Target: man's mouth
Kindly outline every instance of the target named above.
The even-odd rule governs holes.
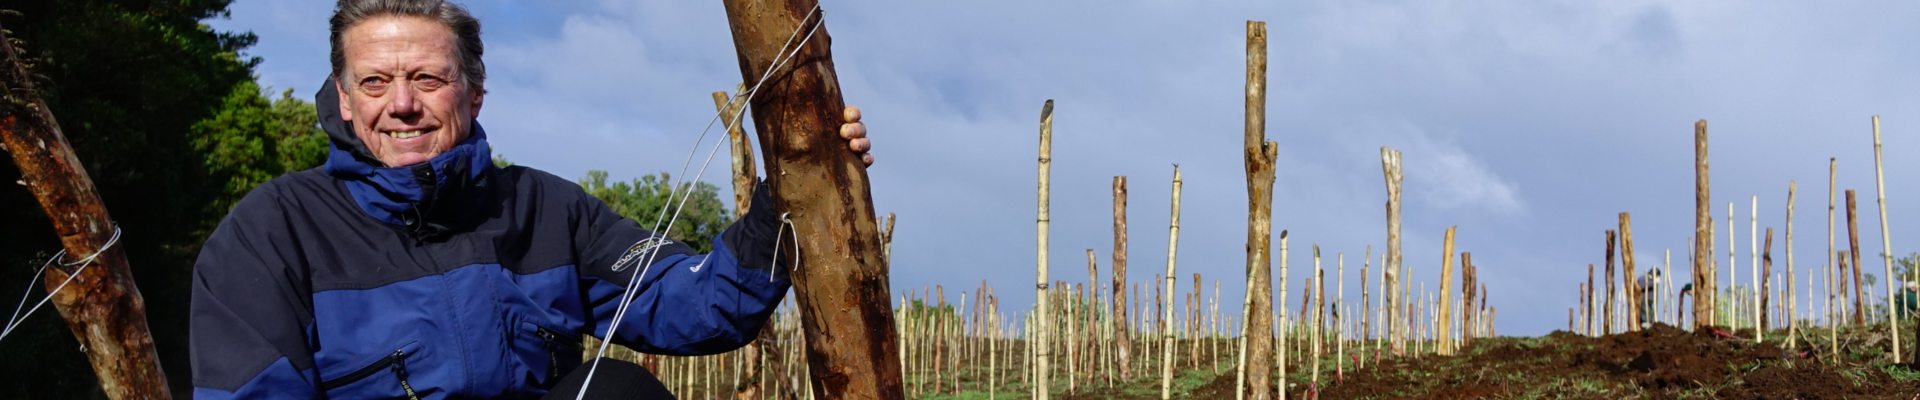
[[[397,139],[409,139],[421,136],[425,134],[425,132],[421,130],[410,130],[406,131],[387,131],[386,134],[391,137]]]

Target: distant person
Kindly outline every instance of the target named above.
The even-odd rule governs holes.
[[[314,103],[331,145],[325,166],[281,176],[252,190],[230,211],[202,247],[192,275],[190,353],[195,398],[534,398],[561,384],[578,387],[583,335],[601,337],[651,354],[711,355],[741,347],[755,337],[791,285],[772,255],[779,222],[763,182],[745,215],[712,239],[713,252],[704,255],[615,213],[572,181],[523,166],[495,168],[486,135],[476,120],[487,92],[479,22],[461,6],[440,0],[341,0],[331,18],[331,74]],[[637,366],[608,364],[599,369],[592,389],[637,387],[617,397],[646,398],[662,388]],[[873,161],[857,109],[848,108],[840,133],[855,158]],[[641,281],[616,333],[608,337],[627,285]],[[574,132],[520,132],[565,144]]]

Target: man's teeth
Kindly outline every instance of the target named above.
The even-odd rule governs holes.
[[[388,132],[388,136],[398,139],[408,139],[424,135],[420,130],[412,130],[410,131],[392,131]]]

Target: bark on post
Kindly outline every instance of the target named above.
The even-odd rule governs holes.
[[[1694,301],[1693,308],[1695,329],[1703,329],[1711,326],[1714,287],[1709,268],[1710,249],[1712,241],[1709,217],[1710,188],[1709,177],[1707,120],[1698,120],[1695,126],[1695,134],[1696,210],[1692,275]]]
[[[727,123],[731,145],[735,218],[742,218],[748,210],[757,178],[757,170],[752,153],[752,145],[737,117],[744,109],[743,97],[730,97],[726,91],[714,91],[712,96],[716,109]],[[778,354],[775,329],[763,329],[754,341],[744,348],[739,359],[743,361],[736,371],[736,376],[745,373],[744,379],[736,383],[734,398],[742,400],[760,398],[762,393],[761,354],[768,352]],[[735,92],[744,94],[744,83]],[[883,243],[891,241],[883,237]]]
[[[1638,331],[1640,327],[1641,316],[1643,303],[1637,278],[1631,231],[1631,215],[1625,211],[1618,214],[1619,228],[1619,253],[1622,261],[1625,295],[1628,309],[1626,314],[1628,318],[1626,330],[1630,332]]]
[[[1585,318],[1584,333],[1590,336],[1598,336],[1595,321],[1597,298],[1596,292],[1594,284],[1595,272],[1593,264],[1589,263],[1587,266],[1588,278],[1583,290],[1584,296],[1584,301],[1582,313]]]
[[[1885,196],[1884,171],[1882,165],[1882,147],[1879,115],[1872,118],[1873,128],[1877,199],[1883,244],[1882,256],[1885,263],[1885,277],[1888,300],[1888,312],[1891,335],[1893,362],[1897,364],[1901,363],[1902,357],[1898,317],[1900,306],[1896,299],[1897,294],[1893,283],[1900,278],[1894,274]]]
[[[1445,233],[1443,245],[1443,259],[1440,284],[1438,288],[1438,299],[1437,305],[1438,318],[1434,335],[1439,355],[1451,355],[1453,350],[1449,332],[1452,328],[1453,311],[1451,295],[1452,278],[1455,234],[1457,227],[1450,226]]]
[[[1401,246],[1401,187],[1403,179],[1401,172],[1401,152],[1384,146],[1381,149],[1383,170],[1387,189],[1387,249],[1385,267],[1385,284],[1388,289],[1383,295],[1389,316],[1385,320],[1386,328],[1393,340],[1392,347],[1396,354],[1403,352],[1405,344],[1402,339],[1407,329],[1403,323],[1408,316],[1396,314],[1400,312],[1405,301],[1399,278],[1402,263]]]
[[[1175,295],[1175,269],[1179,234],[1180,200],[1182,181],[1179,165],[1175,163],[1173,171],[1169,233],[1168,252],[1164,289],[1165,301],[1161,323],[1162,343],[1162,392],[1160,397],[1164,400],[1170,398],[1170,390],[1172,371],[1173,345],[1173,299]]]
[[[48,295],[76,339],[80,342],[105,395],[111,398],[165,398],[171,393],[157,357],[146,319],[144,304],[121,246],[104,247],[117,229],[91,180],[35,86],[32,73],[26,69],[5,30],[0,30],[0,49],[4,49],[5,65],[0,67],[0,95],[0,140],[18,168],[23,182],[49,218],[66,252],[58,267],[48,268],[41,282],[50,292],[71,278],[71,284]],[[82,265],[65,265],[92,256],[92,262]]]
[[[1757,196],[1752,196],[1750,208],[1750,266],[1751,288],[1754,292],[1751,306],[1754,319],[1753,324],[1756,343],[1763,341],[1764,323],[1764,305],[1762,301],[1766,289],[1762,282],[1765,278],[1761,272],[1759,264],[1758,240],[1757,213]]]
[[[1246,67],[1244,143],[1243,147],[1249,202],[1246,273],[1249,314],[1244,314],[1243,333],[1246,337],[1248,350],[1245,374],[1252,379],[1249,386],[1255,400],[1269,399],[1272,391],[1273,323],[1270,246],[1272,215],[1272,199],[1278,144],[1265,140],[1266,76],[1266,23],[1261,21],[1248,21],[1246,28]]]
[[[1282,304],[1276,308],[1275,320],[1280,327],[1279,332],[1279,337],[1275,340],[1277,365],[1274,367],[1279,377],[1275,385],[1278,399],[1283,400],[1287,399],[1287,358],[1289,342],[1289,321],[1285,312],[1286,307]],[[1288,230],[1283,230],[1279,235],[1279,254],[1280,274],[1279,283],[1280,291],[1278,295],[1282,302],[1286,299],[1289,267],[1289,234]]]
[[[1132,368],[1131,363],[1132,344],[1129,323],[1126,291],[1127,285],[1127,192],[1125,176],[1114,176],[1112,185],[1113,197],[1114,244],[1112,267],[1113,313],[1111,318],[1113,326],[1112,331],[1116,337],[1121,381],[1130,381]]]
[[[1605,230],[1605,275],[1606,287],[1604,303],[1604,309],[1601,315],[1603,328],[1603,334],[1613,334],[1616,308],[1615,298],[1616,294],[1614,258],[1615,259],[1616,230]]]
[[[775,209],[791,217],[798,248],[787,248],[799,261],[792,278],[803,324],[812,384],[824,398],[899,398],[904,396],[888,282],[888,275],[865,167],[837,135],[844,107],[831,56],[831,40],[814,0],[725,0],[725,6],[744,81],[762,85],[751,106],[769,176]],[[804,30],[810,39],[790,42],[798,51],[762,81],[761,76],[775,65],[775,58],[786,56],[788,40]]]
[[[1038,217],[1036,221],[1037,231],[1037,277],[1035,318],[1035,340],[1030,345],[1037,349],[1034,353],[1036,399],[1045,400],[1050,397],[1049,377],[1050,373],[1050,345],[1049,327],[1052,323],[1048,301],[1049,273],[1048,269],[1050,205],[1051,133],[1053,100],[1048,99],[1044,104],[1041,116],[1038,168]]]
[[[1845,191],[1848,238],[1848,258],[1845,263],[1851,265],[1853,280],[1854,324],[1862,326],[1866,325],[1864,306],[1863,282],[1861,278],[1861,270],[1859,250],[1859,237],[1857,220],[1856,191],[1850,189]]]
[[[1771,251],[1773,228],[1768,228],[1765,232],[1765,238],[1761,261],[1762,266],[1761,281],[1758,286],[1761,296],[1757,302],[1759,313],[1756,325],[1756,332],[1763,332],[1768,328],[1768,306],[1774,300],[1770,298],[1773,283],[1771,278],[1772,274],[1771,268],[1772,264]],[[1762,335],[1756,333],[1756,343],[1762,342]]]
[[[1787,198],[1787,208],[1783,234],[1784,238],[1783,248],[1786,259],[1786,275],[1790,277],[1787,281],[1788,285],[1786,289],[1789,294],[1787,301],[1788,343],[1794,343],[1797,338],[1797,304],[1794,300],[1795,290],[1797,286],[1794,272],[1793,245],[1793,211],[1795,206],[1797,187],[1797,182],[1790,180]]]
[[[1368,278],[1371,260],[1371,245],[1366,247],[1359,283],[1362,296],[1362,306],[1360,310],[1361,322],[1360,336],[1358,344],[1360,355],[1357,359],[1357,368],[1365,368],[1368,352],[1368,343],[1372,341],[1372,309],[1368,284]]]
[[[1835,304],[1836,292],[1844,287],[1835,284],[1840,276],[1836,262],[1836,253],[1834,249],[1835,225],[1835,196],[1837,168],[1837,158],[1830,157],[1829,164],[1829,201],[1827,209],[1827,249],[1823,256],[1827,274],[1826,285],[1826,293],[1827,297],[1826,308],[1827,313],[1826,318],[1830,332],[1830,352],[1834,361],[1838,363],[1837,338],[1837,327],[1840,314]]]

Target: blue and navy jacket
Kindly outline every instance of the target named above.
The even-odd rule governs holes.
[[[193,270],[190,343],[194,395],[199,398],[495,398],[536,397],[581,362],[581,336],[606,337],[627,283],[640,278],[635,297],[612,340],[649,353],[676,355],[715,354],[741,347],[755,337],[790,286],[784,271],[771,267],[777,222],[762,184],[747,214],[716,237],[711,254],[698,254],[685,244],[666,240],[614,212],[572,182],[528,167],[494,167],[484,131],[476,124],[469,138],[424,164],[389,169],[371,157],[338,114],[337,97],[329,81],[315,100],[332,147],[325,166],[276,178],[246,194],[206,241]],[[639,254],[657,249],[658,256],[649,266]]]

